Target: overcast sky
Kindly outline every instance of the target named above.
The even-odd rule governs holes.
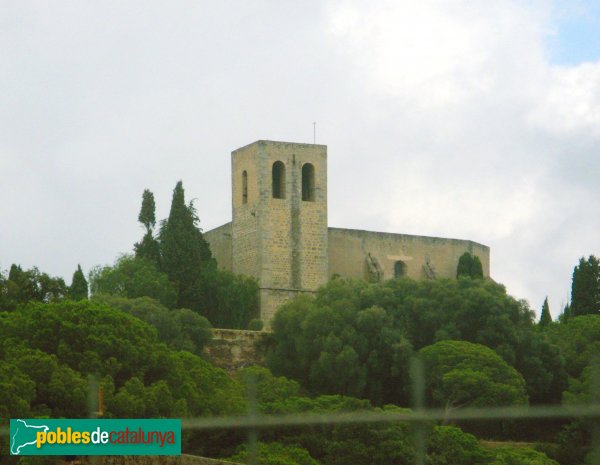
[[[582,255],[600,254],[600,10],[597,1],[420,0],[416,1],[204,1],[54,1],[0,0],[0,269],[7,270],[12,262],[64,277],[68,283],[79,262],[86,272],[94,265],[111,263],[144,234],[137,220],[143,189],[154,191],[159,219],[167,216],[174,185],[182,178],[188,199],[195,198],[202,228],[208,230],[231,220],[230,151],[259,139],[313,142],[313,121],[317,121],[317,142],[329,146],[329,226],[477,240],[491,247],[491,273],[514,297],[527,299],[537,313],[546,294],[555,318],[569,298],[572,269]]]

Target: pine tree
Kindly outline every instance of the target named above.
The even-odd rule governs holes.
[[[457,269],[457,275],[456,273],[457,278],[462,276],[466,277],[470,277],[472,272],[473,264],[473,258],[471,254],[466,251],[459,259]]]
[[[548,298],[546,297],[543,303],[540,317],[539,324],[541,327],[545,327],[552,323],[552,318],[549,309]]]
[[[140,242],[134,244],[135,256],[139,258],[143,258],[153,262],[160,270],[161,264],[160,244],[154,237],[153,229],[156,223],[154,194],[146,188],[143,193],[141,209],[137,219],[146,228],[146,232],[143,238]]]
[[[81,300],[88,299],[88,284],[80,265],[78,264],[77,270],[74,272],[71,285],[69,288],[69,297],[73,300],[77,301]]]
[[[201,276],[205,270],[214,268],[215,264],[207,242],[198,226],[198,219],[193,204],[186,205],[183,186],[180,180],[174,189],[170,212],[167,220],[163,221],[160,232],[160,246],[162,261],[162,270],[167,274],[178,290],[178,298],[177,307],[197,308],[201,293]]]
[[[600,314],[600,263],[595,256],[591,255],[587,260],[582,257],[579,262],[579,265],[575,267],[573,272],[571,296],[570,315],[574,317],[589,314]]]

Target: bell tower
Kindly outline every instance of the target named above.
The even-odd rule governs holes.
[[[267,327],[278,306],[298,294],[304,292],[313,292],[328,280],[327,174],[327,147],[322,145],[267,141],[261,140],[236,150],[232,154],[232,272],[256,277],[259,281],[260,293],[261,318]]]

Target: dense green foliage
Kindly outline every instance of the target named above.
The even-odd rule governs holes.
[[[473,435],[465,433],[459,428],[451,426],[435,426],[432,433],[429,437],[428,452],[428,465],[445,465],[449,464],[472,465],[477,465],[489,463],[494,455],[482,447],[477,439]]]
[[[426,375],[426,395],[431,405],[449,408],[455,408],[464,406],[479,407],[525,404],[527,400],[524,381],[521,375],[492,350],[484,346],[463,341],[442,341],[435,344],[421,349],[420,356],[423,361]]]
[[[468,252],[465,252],[459,259],[457,269],[456,278],[464,277],[468,277],[476,279],[483,279],[483,269],[481,261],[478,256],[474,256]]]
[[[546,298],[537,326],[528,304],[508,296],[503,286],[483,278],[481,260],[467,253],[460,258],[456,280],[414,281],[406,278],[372,283],[335,278],[312,297],[304,295],[284,305],[274,318],[268,362],[273,371],[263,367],[242,368],[233,378],[201,357],[202,349],[211,337],[211,326],[258,329],[258,283],[253,279],[218,270],[201,232],[193,205],[186,204],[181,181],[175,188],[170,212],[157,236],[154,195],[146,189],[138,219],[146,231],[142,240],[134,245],[135,255],[124,255],[112,266],[91,269],[89,282],[92,299],[88,301],[88,284],[79,265],[70,286],[34,267],[27,271],[16,265],[0,275],[0,417],[89,417],[91,387],[96,381],[103,391],[105,417],[183,417],[256,413],[286,415],[349,413],[353,419],[376,413],[385,419],[376,423],[326,423],[261,429],[257,463],[301,465],[408,465],[418,461],[414,434],[418,429],[425,437],[427,465],[585,465],[600,463],[591,450],[593,419],[530,420],[470,421],[453,425],[405,421],[412,415],[410,389],[422,361],[426,405],[450,410],[465,407],[492,407],[541,403],[577,405],[600,401],[594,389],[600,381],[600,264],[594,256],[581,260],[573,274],[572,302],[558,322],[552,322]],[[246,430],[185,431],[183,451],[252,462],[253,450],[246,445]],[[471,432],[485,438],[545,441],[534,448],[511,446],[485,448]]]
[[[535,450],[527,447],[501,447],[494,450],[495,459],[489,465],[560,465],[556,461],[551,459],[541,452]]]
[[[121,310],[142,320],[156,328],[158,332],[158,339],[171,348],[178,350],[185,350],[200,355],[204,346],[209,342],[212,336],[211,325],[206,318],[188,309],[178,309],[170,310],[157,301],[147,297],[131,299],[103,295],[99,295],[95,300]]]
[[[590,314],[600,315],[600,261],[591,254],[587,260],[582,257],[579,262],[579,265],[574,268],[572,282],[570,316],[578,316]]]
[[[256,465],[319,465],[318,461],[312,458],[306,449],[295,446],[287,446],[278,442],[266,443],[259,442],[257,446],[256,457],[254,461],[249,447],[245,444],[240,447],[235,455],[226,460],[238,463],[246,463]]]
[[[201,274],[203,270],[214,268],[215,264],[209,247],[198,226],[198,218],[192,203],[186,206],[183,186],[180,180],[174,189],[170,212],[168,218],[162,223],[160,233],[160,241],[162,268],[176,288],[177,292],[177,307],[194,308],[201,296],[202,290]]]
[[[142,203],[139,215],[138,216],[138,220],[146,229],[146,230],[151,232],[156,225],[155,202],[153,193],[149,190],[145,189],[142,196]]]
[[[550,325],[546,330],[546,334],[551,341],[559,347],[562,355],[565,359],[566,363],[566,370],[571,378],[579,378],[586,366],[588,366],[600,352],[600,315],[588,315],[569,319],[563,323]]]
[[[259,315],[259,301],[258,284],[255,278],[239,275],[224,270],[210,269],[204,271],[201,276],[201,299],[196,308],[199,313],[207,317],[214,327],[246,329],[252,319]]]
[[[272,324],[274,331],[274,346],[269,356],[269,364],[275,372],[298,380],[313,393],[338,393],[369,398],[376,403],[394,403],[408,406],[408,362],[413,352],[439,341],[451,339],[468,341],[484,345],[494,350],[510,365],[516,368],[526,381],[527,394],[531,403],[557,402],[566,386],[564,363],[557,347],[535,329],[534,315],[524,302],[518,301],[506,294],[504,287],[490,281],[462,278],[458,280],[430,280],[417,282],[409,279],[400,279],[379,283],[335,279],[318,291],[316,298],[304,297],[284,305],[276,315]]]
[[[63,279],[58,277],[52,277],[45,273],[40,272],[36,267],[24,271],[19,265],[13,264],[11,267],[7,277],[0,273],[0,310],[13,310],[19,306],[30,301],[45,302],[53,302],[58,301],[68,296],[69,290]]]
[[[275,372],[297,379],[313,393],[332,393],[371,398],[375,403],[398,402],[406,398],[407,374],[408,363],[412,350],[410,344],[402,334],[392,328],[392,319],[381,307],[371,306],[361,310],[342,301],[338,306],[320,306],[319,301],[307,296],[302,296],[280,309],[273,322],[275,346],[269,356],[269,364]],[[331,284],[336,286],[340,281]]]
[[[160,245],[154,236],[154,229],[156,222],[154,194],[146,188],[143,193],[141,209],[137,220],[143,225],[146,230],[141,242],[134,244],[135,256],[141,258],[148,260],[156,265],[157,268],[161,269],[161,258]]]
[[[171,417],[242,412],[243,405],[241,388],[224,373],[191,353],[174,351],[159,342],[156,329],[140,320],[103,304],[86,301],[65,301],[60,303],[44,304],[32,303],[16,312],[0,313],[0,332],[3,336],[0,347],[0,389],[7,395],[0,397],[0,411],[8,415],[3,418],[20,416],[87,417],[87,376],[95,376],[103,386],[106,405],[106,415],[125,418],[164,416]]]
[[[540,317],[539,324],[541,327],[545,327],[552,323],[552,318],[550,313],[548,301],[547,297],[546,297],[543,303]]]
[[[549,326],[546,331],[547,335],[559,346],[566,360],[566,364],[569,375],[569,386],[563,396],[563,402],[567,404],[600,403],[597,387],[600,383],[600,315],[586,315],[567,319],[560,324],[554,324]],[[586,464],[597,464],[600,457],[593,457],[590,445],[594,428],[593,421],[584,419],[575,419],[564,427],[558,438],[560,446],[557,458],[563,463],[582,463],[587,455]]]
[[[260,331],[264,328],[264,324],[262,320],[257,318],[254,318],[248,322],[248,330],[256,331]]]
[[[69,288],[69,298],[73,300],[80,300],[88,298],[88,284],[80,265],[79,264],[77,270],[74,272],[71,285]]]
[[[172,308],[176,302],[176,290],[166,274],[159,271],[154,263],[148,260],[128,255],[124,255],[117,260],[114,266],[96,267],[90,271],[90,289],[93,296],[102,294],[129,298],[148,297],[155,299],[168,308]]]
[[[158,238],[153,234],[156,221],[154,195],[148,190],[144,191],[138,220],[147,230],[141,242],[135,244],[135,258],[127,256],[118,260],[114,267],[95,268],[91,274],[92,294],[106,294],[132,298],[147,296],[158,300],[167,307],[187,308],[207,318],[214,327],[246,329],[250,321],[258,316],[259,308],[258,282],[252,278],[217,269],[208,244],[203,236],[193,203],[186,204],[183,186],[180,180],[174,189],[169,217],[162,221]]]

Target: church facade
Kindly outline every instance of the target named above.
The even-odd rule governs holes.
[[[305,144],[260,140],[232,152],[232,221],[204,234],[220,267],[230,271],[255,277],[259,281],[261,318],[267,328],[278,306],[300,293],[313,293],[334,275],[375,281],[404,276],[416,279],[451,278],[455,277],[459,257],[465,252],[479,256],[485,277],[489,276],[490,250],[487,246],[468,240],[463,240],[336,228],[327,227],[327,147],[323,145]]]

